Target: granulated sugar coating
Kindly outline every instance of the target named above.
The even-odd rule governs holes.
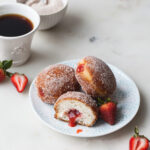
[[[92,97],[87,94],[80,92],[68,92],[62,95],[58,98],[58,101],[64,99],[75,99],[80,101],[86,104],[91,107],[95,108],[96,109],[97,108],[97,104],[95,100],[91,98]]]
[[[39,15],[49,15],[58,11],[59,11],[64,8],[65,4],[64,4],[63,0],[45,0],[45,4],[43,0],[28,0],[24,3],[30,6],[37,11]]]
[[[65,93],[68,91],[75,91],[79,89],[79,85],[75,77],[75,72],[73,68],[69,66],[61,64],[55,64],[57,65],[52,65],[43,70],[38,76],[36,80],[36,86],[38,90],[38,94],[44,102],[52,104],[54,104],[58,97],[64,93]]]

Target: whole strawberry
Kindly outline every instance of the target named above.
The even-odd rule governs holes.
[[[6,61],[8,60],[5,60],[1,62],[0,60],[0,82],[4,81],[6,77],[7,73],[7,69],[9,69],[12,65],[12,60]]]
[[[139,135],[139,131],[137,127],[136,126],[134,130],[135,134],[130,138],[129,145],[129,150],[148,150],[149,146],[149,141],[145,136],[141,135]]]
[[[4,81],[6,76],[4,71],[1,67],[0,69],[0,82]]]
[[[104,101],[100,100],[99,101],[101,104],[99,107],[100,116],[101,118],[102,119],[111,125],[114,125],[115,123],[116,118],[117,104],[116,103],[112,101],[108,98],[108,99]]]

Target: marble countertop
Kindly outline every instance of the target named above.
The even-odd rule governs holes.
[[[146,0],[88,0],[90,1],[82,0],[69,0],[69,5],[67,13],[62,22],[53,29],[46,31],[39,31],[35,34],[32,45],[32,55],[28,62],[22,66],[13,68],[11,70],[25,73],[29,78],[29,83],[31,83],[34,78],[41,69],[50,64],[56,63],[61,61],[80,58],[87,55],[94,55],[116,66],[128,74],[136,83],[140,91],[141,97],[141,105],[138,113],[134,119],[126,126],[118,131],[109,135],[95,138],[76,138],[60,134],[48,128],[40,122],[33,112],[28,97],[29,84],[24,93],[18,94],[16,90],[9,81],[3,82],[0,86],[0,150],[42,150],[40,149],[48,150],[52,149],[59,150],[112,150],[127,150],[129,139],[132,136],[134,127],[137,125],[142,133],[146,136],[150,138],[150,126],[149,128],[150,120],[150,86],[149,82],[150,74],[149,66],[150,62],[150,1]],[[1,1],[7,1],[5,0],[0,0]]]

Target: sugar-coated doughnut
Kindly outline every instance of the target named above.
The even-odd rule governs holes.
[[[95,98],[98,97],[106,97],[112,94],[116,88],[116,81],[115,77],[113,73],[107,64],[103,61],[93,56],[88,56],[79,61],[79,62],[76,69],[76,77],[84,92],[90,95]]]
[[[54,104],[59,96],[68,91],[75,91],[79,89],[79,85],[75,77],[75,72],[73,68],[69,66],[62,64],[57,64],[55,65],[51,65],[44,70],[38,75],[35,84],[36,82],[37,91],[38,89],[38,94],[42,101],[46,103],[53,104]]]
[[[96,101],[91,98],[92,97],[84,93],[80,92],[68,92],[59,97],[54,106],[55,114],[55,118],[58,119],[68,122],[71,127],[76,126],[74,125],[78,124],[86,126],[93,126],[98,118],[98,114]]]

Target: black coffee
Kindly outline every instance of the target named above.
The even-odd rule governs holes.
[[[3,36],[10,36],[8,37],[19,36],[25,34],[29,32],[33,29],[33,23],[27,18],[23,16],[16,14],[6,14],[8,15],[4,15],[0,16],[0,35]]]

